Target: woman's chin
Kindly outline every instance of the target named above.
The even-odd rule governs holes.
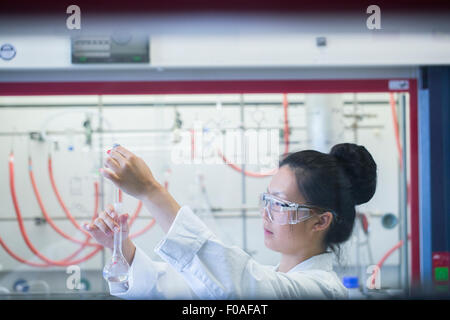
[[[269,249],[276,251],[273,241],[273,239],[265,237],[264,242],[265,246]]]

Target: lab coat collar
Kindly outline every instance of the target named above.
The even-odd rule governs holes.
[[[311,270],[317,269],[327,271],[333,271],[333,256],[332,252],[325,252],[327,253],[320,254],[312,257],[302,262],[290,269],[287,273],[291,273],[300,271]],[[275,270],[278,271],[279,264],[275,265]]]

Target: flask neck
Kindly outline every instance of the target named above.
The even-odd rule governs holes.
[[[121,230],[114,232],[114,241],[113,252],[113,256],[122,255],[122,234]]]
[[[114,231],[114,239],[113,256],[119,255],[122,256],[122,225],[119,221],[119,227],[120,227],[119,231]],[[116,193],[115,191],[116,197],[114,205],[115,212],[120,215],[122,212],[122,204],[120,201],[120,191],[117,187]]]

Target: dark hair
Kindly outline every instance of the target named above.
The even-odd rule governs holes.
[[[340,244],[346,241],[351,236],[355,219],[355,206],[369,201],[374,195],[377,182],[377,167],[375,161],[365,147],[350,143],[336,144],[328,154],[310,150],[301,151],[289,154],[280,162],[280,167],[287,165],[295,172],[298,189],[308,204],[332,210],[335,214],[333,221],[325,237],[325,244],[339,257]]]

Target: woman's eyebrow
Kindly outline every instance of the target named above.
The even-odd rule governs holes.
[[[281,196],[279,195],[283,196],[287,196],[282,192],[273,192],[273,193],[269,191],[269,188],[265,189],[267,190],[267,194],[268,193],[275,196]]]

